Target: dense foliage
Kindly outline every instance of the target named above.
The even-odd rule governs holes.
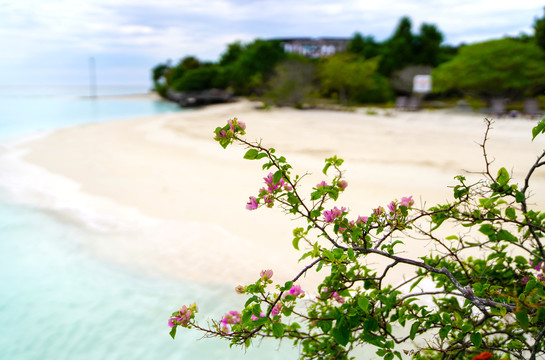
[[[255,283],[237,286],[235,291],[248,299],[241,311],[231,310],[220,320],[202,326],[196,321],[197,305],[184,306],[173,314],[168,321],[173,339],[179,327],[196,329],[205,335],[222,337],[234,345],[250,346],[259,338],[273,338],[289,340],[299,347],[301,359],[348,359],[362,345],[372,346],[379,357],[389,360],[402,357],[401,351],[415,359],[471,359],[475,360],[524,359],[545,359],[545,251],[543,240],[545,233],[545,213],[530,207],[528,201],[530,181],[536,170],[545,165],[545,150],[537,159],[520,187],[512,183],[509,172],[501,167],[494,173],[485,148],[491,124],[488,120],[482,147],[485,167],[481,181],[470,181],[458,175],[451,201],[428,208],[418,208],[410,195],[383,206],[377,206],[362,217],[337,204],[348,184],[341,169],[343,161],[335,156],[326,159],[323,171],[325,179],[314,186],[309,194],[303,196],[301,188],[305,177],[295,174],[285,157],[276,155],[276,150],[244,140],[245,124],[235,118],[215,131],[215,138],[224,149],[234,142],[248,147],[244,159],[264,161],[263,169],[272,171],[264,178],[265,186],[246,205],[248,210],[277,207],[299,220],[301,226],[294,229],[292,242],[295,249],[301,251],[302,270],[284,284],[273,284],[274,270],[263,270]],[[303,289],[297,281],[308,271],[323,273],[322,282],[316,289]],[[410,257],[404,250],[416,244],[433,244],[426,256]],[[401,283],[393,283],[390,276],[404,266],[414,269],[412,275]],[[534,138],[545,131],[545,118],[532,130]],[[399,349],[402,344],[411,344],[411,349]]]
[[[533,28],[534,28],[535,36],[536,43],[541,47],[541,49],[545,50],[545,16],[541,17],[543,18],[537,19],[535,20]]]
[[[525,42],[507,38],[499,40],[494,40],[465,46],[460,49],[458,55],[450,61],[439,66],[433,73],[433,79],[436,92],[442,92],[456,90],[466,94],[483,97],[508,96],[515,98],[519,97],[536,95],[545,90],[545,52],[533,42]]]
[[[424,69],[423,74],[429,74],[435,67],[433,86],[435,95],[468,95],[481,98],[534,96],[545,90],[543,73],[545,68],[543,50],[538,47],[545,48],[545,17],[534,21],[535,36],[522,35],[518,38],[489,41],[461,47],[462,51],[457,47],[443,44],[443,35],[434,24],[421,23],[418,33],[413,33],[411,18],[402,17],[390,37],[382,42],[377,42],[373,37],[355,33],[348,43],[345,52],[319,58],[310,59],[285,53],[282,42],[278,40],[256,40],[247,44],[236,42],[229,44],[217,63],[204,63],[191,56],[187,56],[174,66],[169,63],[159,64],[152,70],[153,85],[160,95],[166,97],[169,90],[181,92],[215,89],[229,90],[236,95],[247,96],[258,96],[270,103],[281,105],[299,106],[312,103],[319,98],[333,99],[343,104],[389,102],[396,95],[409,95],[412,91],[412,78],[405,79],[416,70]],[[356,76],[347,76],[352,70]]]

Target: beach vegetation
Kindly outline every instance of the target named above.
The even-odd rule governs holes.
[[[396,96],[412,95],[414,75],[427,75],[433,70],[433,93],[425,95],[429,99],[463,98],[469,96],[486,100],[498,97],[516,101],[526,97],[535,97],[545,92],[545,17],[533,20],[534,35],[521,34],[517,36],[458,46],[443,44],[444,36],[435,24],[422,23],[417,32],[413,32],[413,24],[410,18],[405,16],[400,19],[390,37],[379,43],[373,37],[356,32],[348,41],[345,51],[310,59],[304,59],[285,52],[282,40],[267,40],[257,39],[248,43],[237,41],[229,44],[216,63],[205,63],[193,56],[185,56],[176,66],[171,66],[170,62],[159,64],[151,70],[155,89],[160,95],[169,98],[169,90],[180,92],[219,89],[235,95],[258,98],[272,105],[303,107],[329,104],[336,102],[342,105],[375,104],[386,104]],[[171,96],[172,101],[178,101],[179,96]]]
[[[389,88],[387,79],[380,75],[377,70],[380,62],[380,58],[365,59],[348,53],[340,53],[331,56],[324,60],[320,65],[319,76],[321,83],[321,88],[324,95],[329,96],[333,94],[338,97],[341,104],[345,105],[351,102],[385,102],[392,96]]]
[[[545,165],[545,151],[538,155],[521,184],[515,184],[509,171],[494,164],[487,150],[493,123],[486,119],[481,144],[484,168],[479,179],[455,176],[451,198],[437,205],[427,206],[406,193],[366,211],[342,206],[341,199],[349,185],[342,159],[336,156],[326,158],[322,172],[323,180],[312,186],[305,186],[306,174],[297,174],[286,158],[273,149],[245,139],[246,124],[235,118],[214,130],[215,140],[224,148],[235,143],[246,147],[245,159],[262,163],[261,168],[267,173],[261,188],[249,197],[246,207],[250,212],[275,207],[297,221],[291,241],[295,250],[301,253],[301,269],[287,282],[276,282],[273,269],[266,269],[257,274],[255,283],[235,286],[234,291],[247,299],[243,306],[203,325],[197,321],[198,305],[183,306],[167,319],[173,339],[179,328],[195,329],[207,337],[221,337],[234,346],[248,347],[258,345],[260,339],[269,338],[291,342],[300,352],[300,359],[353,359],[362,346],[372,349],[379,358],[391,360],[396,358],[482,360],[519,359],[537,360],[545,358],[545,214],[529,202],[532,176]],[[316,288],[304,287],[300,280],[311,271],[322,275]],[[545,132],[545,117],[532,130],[531,141]],[[407,275],[401,282],[391,280],[400,271]],[[411,248],[423,248],[423,254],[412,255]]]
[[[458,91],[467,95],[484,98],[501,97],[519,98],[533,96],[542,93],[545,89],[545,52],[533,42],[520,41],[516,39],[505,38],[505,39],[487,41],[462,47],[457,55],[450,61],[442,64],[433,71],[434,92]]]
[[[290,59],[279,63],[275,66],[274,73],[268,82],[266,90],[263,97],[266,101],[278,106],[284,106],[301,107],[306,104],[313,104],[318,97],[319,87],[316,63],[310,59],[302,56],[290,56]]]
[[[535,42],[536,42],[538,46],[540,46],[545,52],[545,15],[541,18],[536,18],[533,25]]]

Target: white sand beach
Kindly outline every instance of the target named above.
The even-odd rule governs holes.
[[[345,159],[344,167],[348,187],[337,204],[349,207],[353,216],[369,214],[378,205],[386,206],[391,200],[412,194],[418,205],[430,205],[450,199],[450,189],[455,175],[483,169],[482,149],[477,145],[482,141],[485,128],[482,115],[452,113],[444,110],[412,112],[378,111],[378,115],[368,115],[364,110],[352,112],[283,109],[257,110],[255,102],[241,101],[236,103],[210,106],[202,109],[138,119],[85,125],[60,130],[39,138],[7,146],[0,153],[0,183],[29,204],[54,211],[66,220],[82,221],[100,231],[118,232],[118,241],[86,244],[88,250],[112,260],[138,269],[199,281],[236,284],[254,281],[262,269],[274,269],[277,281],[289,280],[303,267],[296,261],[302,253],[294,250],[291,244],[293,227],[304,225],[303,220],[294,220],[275,209],[245,210],[245,204],[249,196],[256,195],[267,172],[261,171],[261,163],[242,159],[245,149],[237,145],[224,150],[213,140],[213,129],[235,116],[247,124],[247,138],[274,147],[291,162],[297,174],[310,173],[305,182],[307,190],[323,179],[321,171],[325,157],[336,155]],[[494,174],[502,165],[512,172],[519,183],[545,145],[545,137],[531,143],[531,129],[537,120],[503,118],[495,121],[488,145],[488,153],[495,161],[492,166]],[[531,201],[545,205],[545,175],[541,170],[531,184],[535,194]],[[311,276],[303,281],[316,282]]]

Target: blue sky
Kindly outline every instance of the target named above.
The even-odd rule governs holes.
[[[543,0],[496,1],[482,0],[385,0],[378,1],[352,0],[293,0],[204,0],[200,1],[172,0],[0,0],[0,44],[2,51],[0,58],[0,85],[24,84],[29,85],[84,85],[88,83],[88,64],[90,56],[95,58],[99,83],[105,84],[148,84],[150,80],[150,68],[171,58],[174,62],[187,55],[193,55],[202,60],[216,61],[228,43],[238,40],[245,42],[256,38],[337,36],[350,37],[357,31],[381,41],[389,37],[402,16],[409,16],[413,22],[413,32],[417,32],[422,22],[436,24],[444,35],[446,43],[453,44],[476,42],[524,32],[532,35],[533,20],[544,15]]]

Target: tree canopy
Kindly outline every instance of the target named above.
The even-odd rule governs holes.
[[[487,97],[503,96],[518,97],[535,95],[544,88],[545,80],[545,52],[532,42],[524,42],[506,38],[507,39],[495,40],[465,46],[460,49],[459,54],[450,61],[441,65],[433,71],[433,80],[436,92],[457,91],[474,96]]]

